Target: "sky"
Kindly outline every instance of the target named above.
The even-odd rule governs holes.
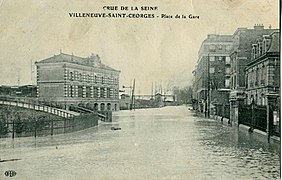
[[[174,86],[186,86],[192,84],[192,73],[197,61],[199,49],[203,40],[210,34],[233,34],[238,27],[252,28],[256,24],[264,24],[267,29],[271,23],[271,28],[279,28],[279,0],[148,0],[45,0],[0,0],[0,85],[17,85],[34,84],[36,76],[34,62],[53,56],[61,52],[87,58],[93,53],[99,55],[103,63],[115,69],[120,70],[120,86],[131,86],[133,79],[136,79],[136,94],[150,94],[152,85],[159,88],[161,83],[164,91]],[[191,14],[199,16],[199,19],[186,19],[164,18],[142,19],[116,18],[71,18],[68,13],[75,12],[114,13],[120,13],[124,11],[104,10],[103,6],[137,6],[139,11],[126,11],[126,13],[153,13],[160,16],[164,14],[171,15],[187,15]],[[157,7],[157,10],[149,11],[140,11],[141,6]]]

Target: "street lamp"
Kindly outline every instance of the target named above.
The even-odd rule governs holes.
[[[210,55],[208,52],[208,57],[207,62],[208,60],[207,65],[207,70],[208,68],[207,73],[207,79],[208,83],[207,87],[208,85],[207,90],[207,95],[206,100],[207,98],[207,117],[210,118],[210,93],[211,95],[210,90],[210,82],[211,84],[210,79]]]

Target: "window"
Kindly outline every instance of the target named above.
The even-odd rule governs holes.
[[[101,98],[105,98],[105,88],[101,87],[100,90],[100,96]]]
[[[78,80],[78,72],[76,71],[74,71],[74,80]]]
[[[215,72],[215,68],[214,67],[210,67],[209,72],[210,73],[214,73]]]
[[[213,44],[211,45],[210,45],[209,49],[211,52],[215,52],[216,49],[214,44]]]
[[[98,98],[98,87],[93,87],[94,90],[93,95],[94,98]]]
[[[86,89],[86,97],[89,97],[87,98],[91,97],[91,90],[90,86],[87,86]]]
[[[225,87],[228,88],[230,87],[230,79],[225,79]]]
[[[210,56],[209,59],[210,63],[211,62],[215,61],[215,57],[214,56]]]
[[[82,81],[82,75],[83,74],[79,73],[79,81]]]
[[[73,72],[70,72],[70,80],[73,81]]]
[[[261,71],[261,85],[265,85],[265,78],[266,72],[266,68],[263,64],[262,66]]]
[[[259,43],[259,56],[261,56],[263,54],[262,45],[263,44]]]
[[[230,57],[226,56],[225,60],[225,64],[230,64]]]
[[[258,85],[259,75],[259,68],[256,68],[255,75],[255,85]]]
[[[111,95],[110,91],[111,92],[110,88],[107,88],[107,98],[110,98],[110,93]]]
[[[86,75],[83,73],[82,77],[82,81],[86,81]]]
[[[74,97],[74,87],[72,86],[70,86],[70,92],[69,96],[72,97]]]
[[[101,83],[104,84],[104,77],[102,75],[101,79]]]
[[[83,86],[78,86],[78,97],[83,97]]]
[[[225,71],[226,69],[226,74],[230,74],[230,68],[226,68]]]
[[[93,83],[93,74],[91,74],[90,77],[90,82]]]
[[[95,74],[94,79],[94,83],[97,83],[97,76]]]
[[[245,87],[250,88],[251,79],[250,76],[250,72],[247,72],[246,76],[247,82],[247,86]]]
[[[222,44],[218,45],[218,49],[221,50],[222,50],[222,45],[220,45]]]
[[[87,82],[90,83],[90,75],[87,75]]]

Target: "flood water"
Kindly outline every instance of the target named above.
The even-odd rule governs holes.
[[[218,121],[197,117],[185,106],[167,107],[161,108],[114,112],[113,123],[101,123],[96,127],[73,133],[42,137],[34,137],[10,139],[0,139],[0,159],[5,161],[0,163],[0,179],[37,179],[107,179],[213,179],[280,179],[280,144],[267,143],[266,138],[254,136],[245,131],[239,132],[237,128],[225,125]],[[4,173],[8,170],[14,170],[17,174],[13,177],[6,177]],[[110,127],[118,127],[122,130],[112,131]]]

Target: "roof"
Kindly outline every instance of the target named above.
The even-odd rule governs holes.
[[[271,43],[269,49],[268,48],[267,52],[280,52],[279,41],[280,43],[280,36],[279,32],[274,32],[270,35],[271,37]]]
[[[44,59],[38,62],[35,63],[39,64],[52,63],[62,62],[66,62],[83,65],[88,66],[97,67],[108,70],[115,71],[119,71],[112,68],[101,63],[100,57],[97,55],[92,54],[91,56],[85,58],[76,56],[63,53],[59,53],[61,54],[55,55],[46,59]]]
[[[207,38],[202,42],[232,42],[232,37],[234,36],[230,35],[224,35],[212,34],[208,34]]]
[[[233,41],[232,38],[234,36],[230,35],[226,35],[212,34],[208,34],[207,37],[202,43],[199,50],[198,51],[198,55],[199,55],[204,52],[209,53],[207,52],[211,52],[208,50],[204,50],[204,45],[209,44],[216,44],[227,43],[231,45]]]
[[[248,69],[254,65],[255,64],[264,60],[265,58],[266,57],[271,54],[274,55],[279,56],[279,54],[276,54],[280,52],[280,35],[278,31],[272,32],[269,36],[271,40],[269,46],[269,48],[262,54],[257,57],[251,61],[246,65],[246,69]],[[261,37],[259,37],[258,39],[259,41],[257,42],[261,42]],[[279,57],[278,59],[280,60]]]

